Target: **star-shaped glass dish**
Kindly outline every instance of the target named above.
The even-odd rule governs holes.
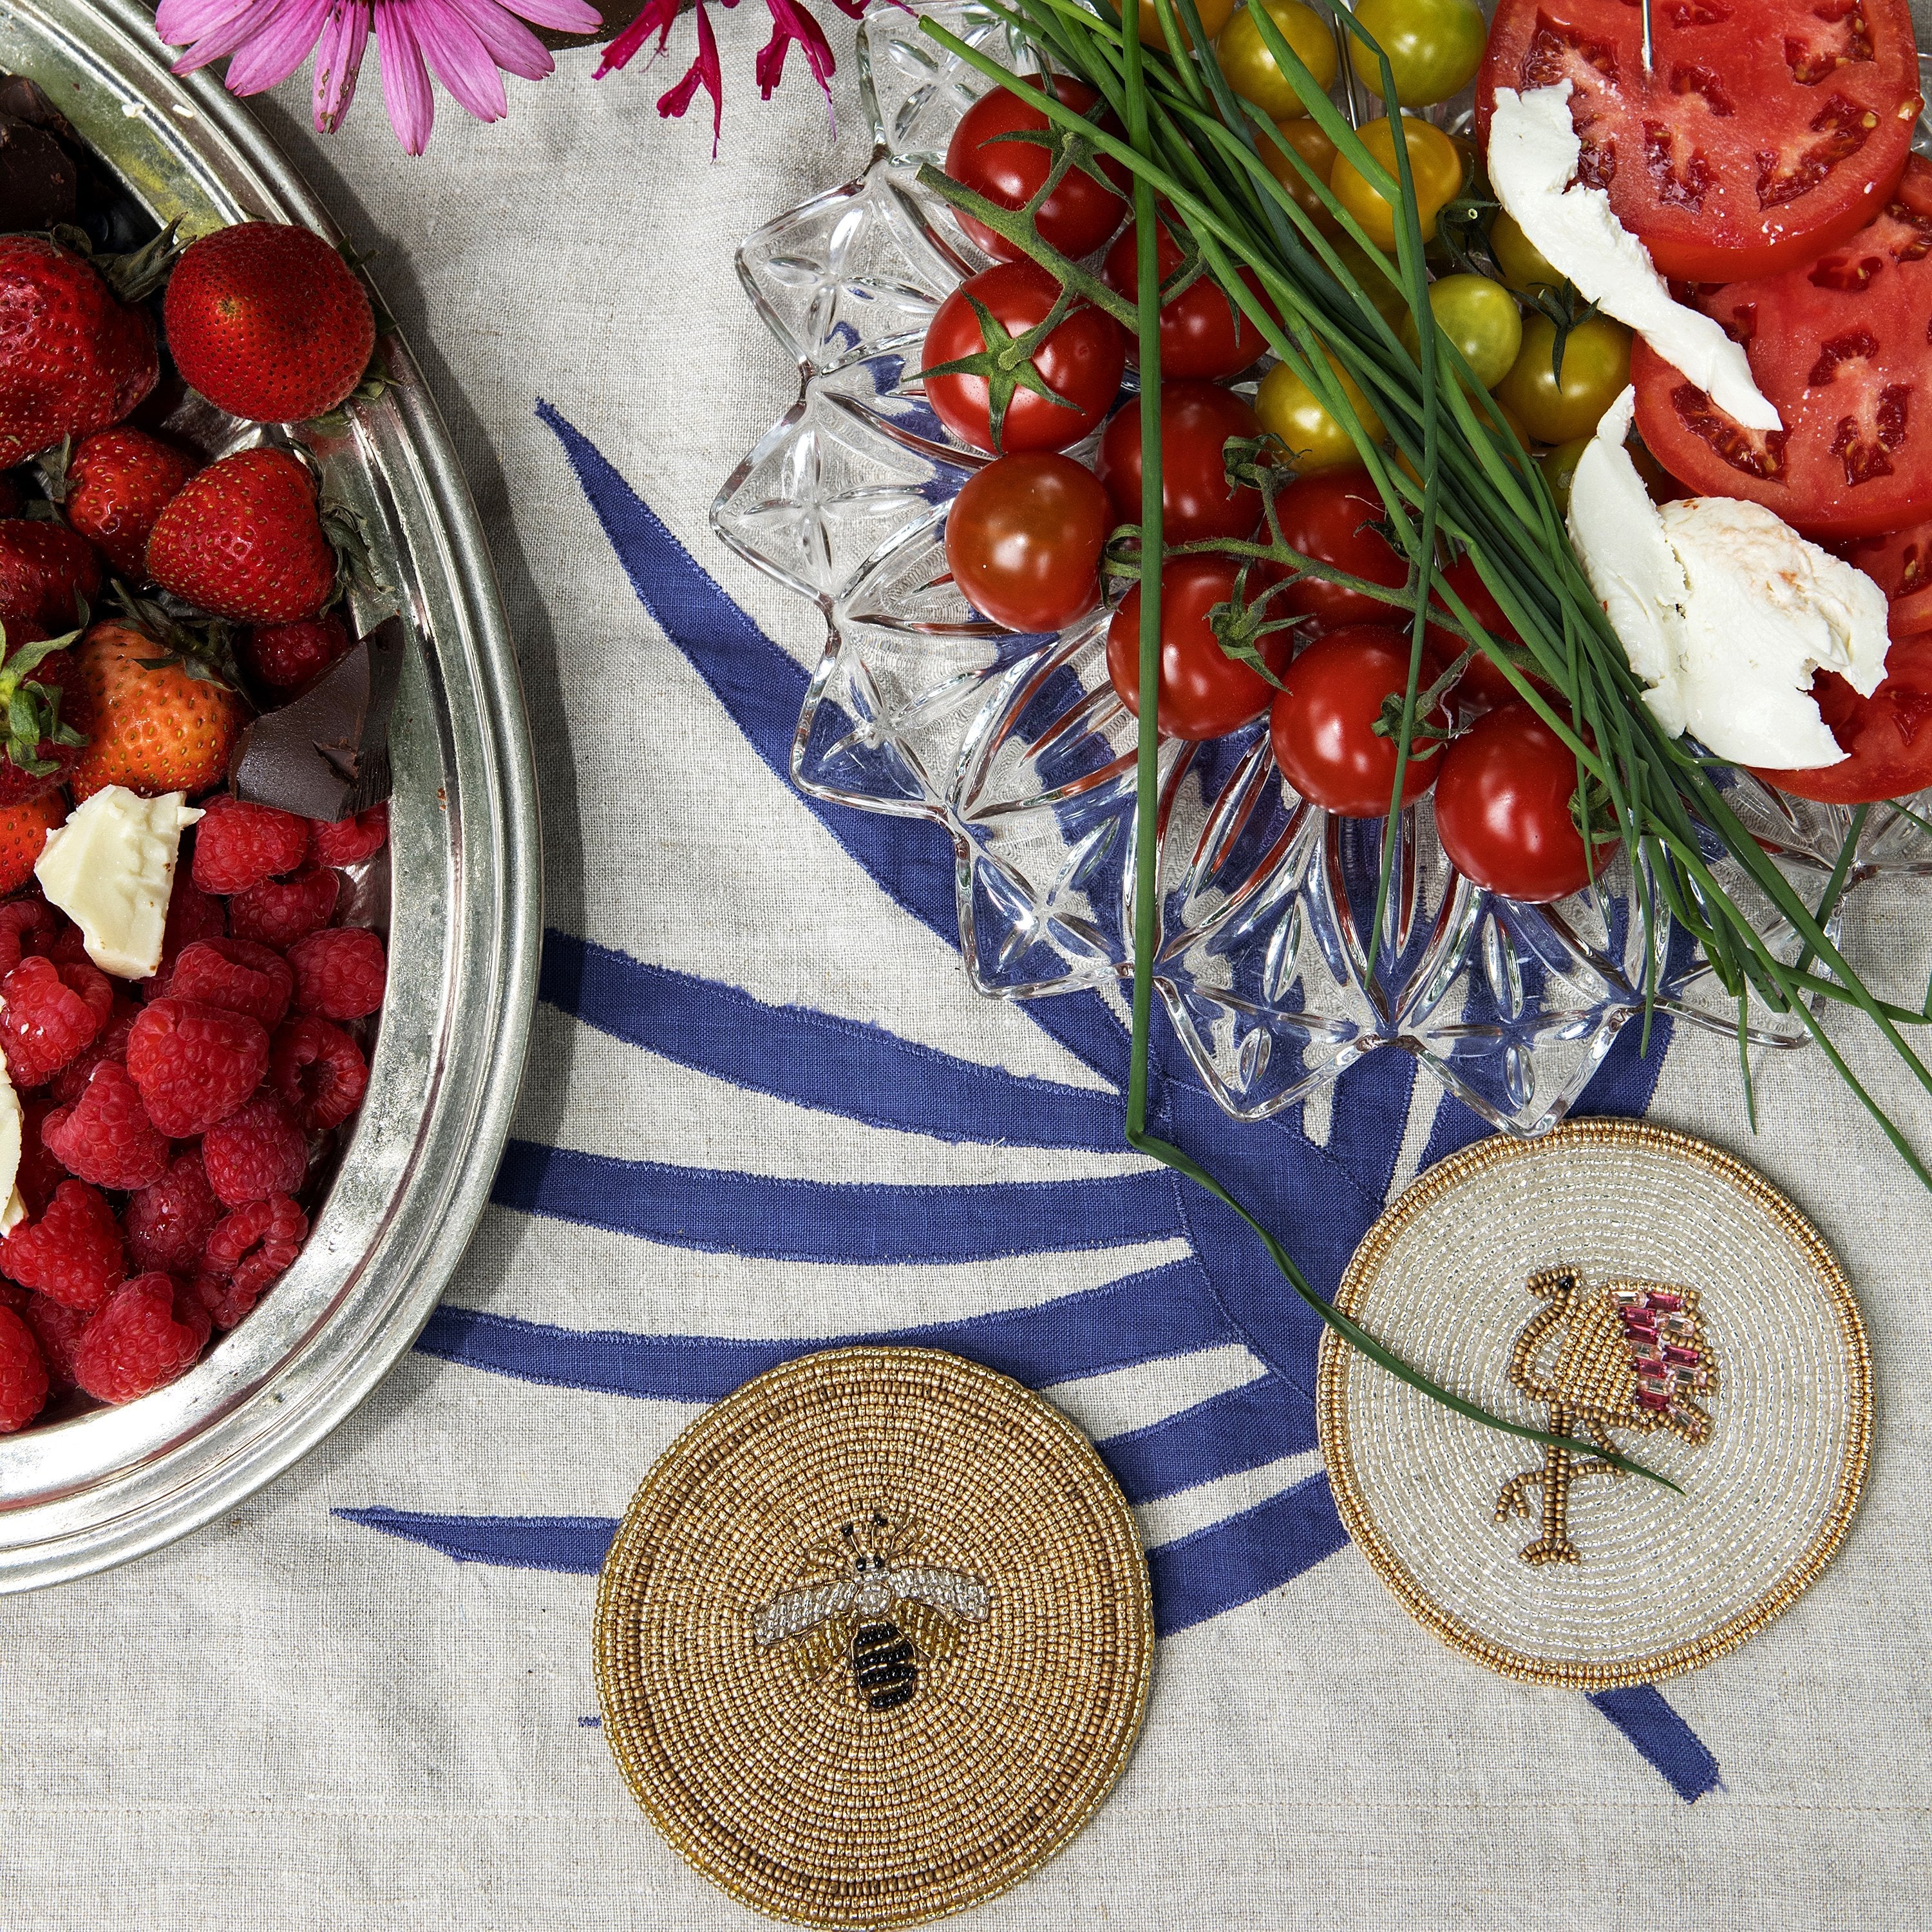
[[[1057,635],[1011,634],[980,617],[950,580],[943,544],[948,505],[986,455],[953,442],[925,402],[917,378],[927,323],[950,289],[988,262],[944,204],[917,185],[918,165],[941,160],[956,120],[988,83],[919,32],[916,17],[884,8],[867,15],[860,38],[861,88],[875,148],[866,173],[776,218],[739,250],[739,274],[758,310],[801,368],[800,399],[738,466],[712,506],[712,528],[740,556],[820,605],[829,634],[794,741],[792,776],[808,794],[867,810],[937,820],[953,838],[962,952],[974,986],[991,998],[1029,999],[1132,979],[1136,719],[1114,694],[1105,668],[1106,610]],[[1220,741],[1162,742],[1157,988],[1186,1051],[1218,1103],[1236,1118],[1260,1118],[1304,1100],[1370,1051],[1404,1049],[1498,1129],[1533,1135],[1562,1120],[1624,1026],[1641,1020],[1647,971],[1637,882],[1621,854],[1594,890],[1546,907],[1512,902],[1461,878],[1442,854],[1426,796],[1400,822],[1384,935],[1370,946],[1383,822],[1339,818],[1295,795],[1273,764],[1264,718]],[[1785,797],[1739,772],[1730,802],[1816,904],[1850,830],[1849,811]],[[1687,934],[1666,922],[1653,935],[1656,1010],[1732,1036],[1740,1016]],[[1932,835],[1888,806],[1869,813],[1846,884],[1888,872],[1932,874]],[[1706,856],[1778,957],[1799,958],[1797,936],[1712,839]],[[956,0],[925,10],[1005,64],[1024,65],[997,19]],[[1790,1048],[1808,1037],[1795,1018],[1756,1012],[1743,1027],[1753,1046]]]

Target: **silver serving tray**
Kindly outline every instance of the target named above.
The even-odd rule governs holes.
[[[440,419],[406,350],[387,338],[394,388],[379,403],[354,405],[347,435],[310,443],[331,485],[367,517],[382,578],[398,590],[405,626],[415,632],[393,712],[390,982],[364,1109],[304,1254],[254,1312],[180,1381],[136,1402],[0,1439],[0,1591],[32,1588],[99,1570],[167,1543],[236,1504],[304,1454],[352,1411],[410,1346],[438,1299],[483,1208],[512,1118],[528,1040],[540,938],[540,843],[530,753],[517,670],[481,527]],[[326,212],[240,106],[206,74],[182,80],[167,72],[151,16],[132,0],[0,0],[0,68],[32,76],[159,221],[180,215],[188,235],[250,215],[302,223],[339,239]]]

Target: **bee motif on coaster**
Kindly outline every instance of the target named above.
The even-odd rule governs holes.
[[[1699,1314],[1696,1290],[1648,1282],[1616,1280],[1590,1292],[1576,1270],[1554,1268],[1531,1276],[1526,1287],[1549,1304],[1528,1322],[1514,1345],[1508,1370],[1512,1383],[1533,1400],[1547,1405],[1549,1432],[1574,1437],[1580,1428],[1606,1454],[1616,1454],[1610,1430],[1670,1431],[1694,1446],[1707,1440],[1711,1425],[1708,1407],[1718,1391],[1718,1365]],[[1540,1464],[1510,1478],[1498,1496],[1494,1520],[1530,1514],[1528,1490],[1541,1485],[1543,1533],[1519,1553],[1532,1564],[1580,1560],[1568,1533],[1569,1490],[1573,1480],[1627,1473],[1609,1461],[1577,1460],[1570,1450],[1549,1445]],[[1546,1372],[1538,1363],[1546,1341],[1558,1331],[1562,1338]]]
[[[910,1531],[908,1520],[877,1512],[840,1525],[837,1540],[829,1539],[807,1553],[808,1581],[779,1594],[759,1608],[752,1617],[754,1640],[764,1648],[793,1644],[808,1680],[821,1684],[843,1668],[849,1670],[853,1689],[869,1710],[886,1712],[909,1704],[918,1691],[920,1674],[950,1653],[967,1626],[984,1622],[990,1606],[988,1586],[982,1579],[956,1570],[904,1560]]]

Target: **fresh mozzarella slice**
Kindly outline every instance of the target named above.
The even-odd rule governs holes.
[[[1695,498],[1658,508],[1651,501],[1625,447],[1635,394],[1628,389],[1606,414],[1575,470],[1570,507],[1570,532],[1586,572],[1646,690],[1645,698],[1658,722],[1672,736],[1688,730],[1718,756],[1743,764],[1787,770],[1816,769],[1844,758],[1809,690],[1816,670],[1831,669],[1868,697],[1883,679],[1888,640],[1885,596],[1870,578],[1802,537],[1763,506],[1723,497]]]
[[[0,1198],[5,1204],[0,1210],[0,1237],[10,1232],[26,1214],[26,1205],[16,1184],[22,1144],[23,1112],[16,1093],[7,1073],[3,1058],[0,1058]]]
[[[1642,335],[1652,348],[1744,426],[1766,431],[1784,427],[1779,412],[1756,386],[1744,352],[1712,318],[1674,301],[1641,241],[1618,221],[1604,190],[1575,181],[1582,149],[1568,107],[1573,84],[1566,80],[1524,94],[1506,87],[1496,89],[1486,156],[1490,179],[1498,200],[1547,261],[1600,309]]]
[[[159,965],[182,831],[204,814],[186,806],[181,791],[148,799],[121,786],[109,786],[94,794],[72,813],[64,826],[50,832],[34,871],[48,900],[76,922],[88,958],[104,972],[130,980],[149,976]]]

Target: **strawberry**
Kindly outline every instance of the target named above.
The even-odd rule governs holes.
[[[184,379],[218,407],[260,422],[292,422],[318,417],[344,401],[361,381],[374,346],[376,331],[370,298],[338,253],[313,230],[250,220],[219,230],[196,240],[182,256],[170,283],[163,311],[170,348]]]
[[[63,469],[47,462],[50,485],[56,502],[63,502],[73,529],[99,546],[121,574],[137,580],[146,576],[145,551],[154,524],[166,505],[194,472],[197,464],[190,456],[135,428],[122,428],[90,434],[74,448]]]
[[[232,748],[248,715],[242,698],[192,658],[169,651],[140,628],[111,620],[95,625],[83,637],[76,653],[92,714],[94,736],[70,776],[74,796],[79,802],[110,784],[122,784],[147,796],[182,790],[194,796],[225,782]]]
[[[57,790],[25,801],[0,807],[0,896],[11,893],[32,881],[34,868],[43,851],[47,832],[64,823],[68,812],[64,796]]]
[[[88,744],[92,721],[92,708],[77,663],[68,647],[79,634],[72,632],[57,639],[22,640],[16,632],[13,640],[0,634],[0,650],[10,640],[15,647],[0,664],[0,808],[39,797],[62,785]]]
[[[217,462],[193,476],[163,509],[150,537],[146,559],[148,573],[165,588],[205,610],[246,622],[271,623],[314,616],[320,611],[334,584],[337,560],[319,516],[314,486],[302,462],[284,449],[263,447],[244,449]]]
[[[84,538],[56,521],[21,518],[0,520],[0,621],[16,635],[23,631],[43,633],[70,628],[80,620],[77,598],[98,599],[104,578],[100,557]]]
[[[90,260],[45,237],[16,234],[0,237],[0,467],[8,466],[68,436],[110,427],[125,418],[155,386],[160,369],[154,328],[146,314],[123,303],[100,269]]]

